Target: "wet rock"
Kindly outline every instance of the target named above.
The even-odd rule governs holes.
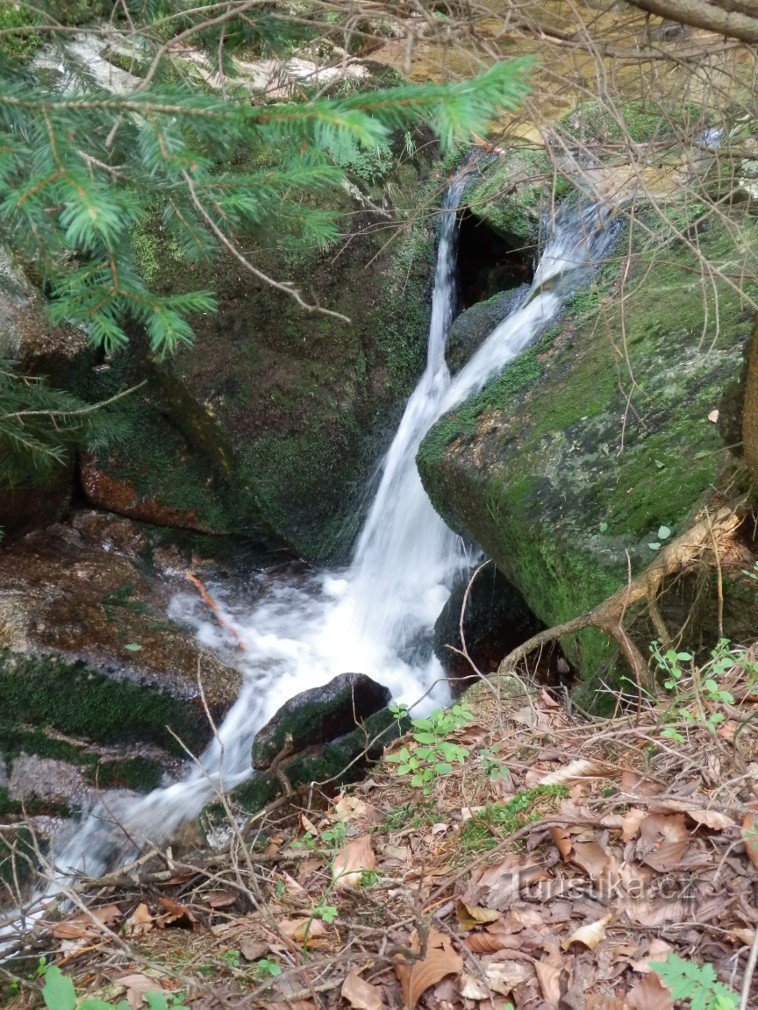
[[[64,761],[41,757],[22,753],[15,759],[8,785],[8,795],[10,800],[28,804],[58,807],[81,806],[93,792],[81,769]]]
[[[333,678],[328,684],[302,692],[286,702],[256,736],[252,750],[253,767],[259,770],[267,769],[280,753],[293,754],[306,748],[332,741],[350,732],[362,721],[386,707],[391,699],[390,691],[364,674],[346,673]]]
[[[529,290],[529,286],[524,284],[514,289],[500,292],[487,300],[476,304],[467,309],[459,315],[451,326],[446,345],[446,360],[451,373],[455,374],[464,366],[494,329],[513,309]]]
[[[531,611],[522,595],[502,574],[494,565],[490,564],[480,572],[472,584],[467,600],[464,621],[464,636],[468,652],[479,671],[485,674],[494,672],[505,655],[544,627]],[[434,650],[450,681],[453,694],[458,697],[473,682],[472,677],[478,679],[467,660],[446,646],[450,645],[461,651],[460,618],[463,600],[470,578],[468,574],[457,582],[434,627]]]
[[[145,561],[146,534],[127,520],[79,513],[72,524],[58,524],[30,534],[0,552],[0,681],[3,697],[2,720],[55,726],[60,731],[104,742],[144,739],[176,751],[180,746],[166,728],[166,722],[193,750],[202,747],[212,735],[197,680],[202,680],[206,702],[215,719],[221,718],[238,693],[240,673],[198,647],[193,634],[167,617],[167,607],[178,583],[158,577]]]

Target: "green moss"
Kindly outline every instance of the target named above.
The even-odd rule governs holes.
[[[9,32],[0,36],[0,58],[15,62],[27,62],[31,60],[44,41],[43,34],[34,28],[43,22],[41,15],[16,3],[6,2],[0,8],[0,31]],[[12,29],[19,29],[11,32]]]
[[[463,855],[487,850],[495,847],[503,839],[515,833],[527,824],[544,818],[547,813],[557,809],[559,799],[568,796],[568,788],[562,784],[549,786],[539,786],[519,792],[505,803],[488,804],[478,811],[462,825],[458,833],[458,839]]]
[[[0,649],[0,695],[3,699],[3,719],[6,726],[29,724],[36,726],[51,726],[67,734],[97,742],[107,743],[146,740],[163,746],[173,753],[185,754],[168,727],[191,749],[200,749],[207,739],[207,722],[202,711],[195,711],[191,704],[152,688],[110,678],[79,663],[70,664],[54,658],[38,658]]]
[[[548,625],[555,625],[587,611],[625,584],[630,564],[633,575],[652,560],[659,525],[682,531],[703,495],[719,485],[725,461],[719,428],[707,417],[721,402],[723,389],[742,371],[741,349],[751,327],[739,294],[724,282],[704,285],[685,245],[651,246],[637,250],[623,301],[619,296],[617,267],[604,271],[595,287],[575,297],[562,322],[519,359],[519,369],[510,380],[511,365],[481,393],[434,426],[421,445],[418,460],[422,480],[436,507],[452,526],[482,546],[525,597],[533,612]],[[583,673],[590,692],[600,679],[614,681],[615,643],[594,629],[562,644]],[[747,255],[727,232],[714,226],[700,231],[698,242],[701,255],[732,270],[738,258]]]

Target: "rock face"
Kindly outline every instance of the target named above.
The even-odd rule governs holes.
[[[391,699],[390,691],[364,674],[347,673],[337,676],[325,685],[305,691],[288,700],[257,734],[252,747],[253,768],[266,770],[280,754],[290,755],[311,747],[333,741],[351,732],[364,720],[385,708]]]
[[[452,374],[457,373],[466,363],[495,328],[513,309],[528,291],[528,285],[522,285],[517,288],[501,292],[486,300],[478,303],[461,313],[452,324],[446,344],[446,360]]]
[[[194,268],[180,262],[157,222],[136,237],[142,272],[161,291],[209,289],[217,293],[219,311],[192,319],[198,340],[166,367],[118,360],[97,377],[97,396],[101,398],[148,377],[148,387],[119,405],[128,430],[123,441],[86,462],[84,488],[91,503],[135,517],[193,528],[282,540],[300,554],[312,559],[340,557],[355,527],[360,496],[422,366],[429,323],[429,295],[433,266],[433,236],[425,226],[412,225],[388,245],[377,223],[385,217],[366,210],[359,194],[368,191],[377,205],[415,208],[423,197],[427,169],[406,164],[380,180],[360,181],[354,195],[336,195],[352,223],[345,252],[312,250],[284,254],[264,245],[252,252],[255,263],[269,275],[294,282],[306,299],[346,316],[349,322],[316,312],[306,313],[291,297],[259,283],[230,258]]]
[[[176,770],[170,754],[186,756],[179,740],[197,754],[213,735],[197,683],[200,676],[209,708],[217,721],[237,696],[240,673],[198,647],[194,635],[167,618],[167,605],[176,586],[158,576],[147,560],[150,546],[144,529],[126,520],[92,513],[78,513],[70,525],[59,524],[30,534],[0,551],[0,760],[14,783],[14,763],[24,753],[81,764],[100,764],[101,784],[156,784],[160,767]],[[138,743],[137,756],[128,749]]]
[[[479,671],[485,674],[494,672],[505,654],[543,628],[542,624],[529,609],[523,597],[494,565],[488,565],[474,580],[467,599],[464,620],[464,632],[466,648]],[[458,696],[478,678],[465,658],[447,648],[448,644],[458,650],[462,648],[460,634],[460,615],[470,576],[466,575],[455,586],[434,627],[434,650],[450,681],[454,696]]]
[[[622,307],[611,271],[594,290],[579,294],[564,318],[477,396],[437,423],[427,435],[417,456],[422,480],[435,506],[452,526],[482,546],[521,593],[534,614],[549,627],[581,614],[625,584],[629,565],[635,574],[651,561],[662,535],[681,532],[702,496],[719,486],[725,463],[724,439],[709,415],[721,407],[720,424],[729,438],[729,389],[744,371],[742,349],[752,326],[736,292],[724,282],[717,282],[718,303],[711,299],[704,317],[702,283],[687,247],[667,248],[665,259],[653,260],[654,251],[639,255]],[[661,603],[671,630],[684,627],[685,644],[697,647],[717,637],[716,613],[704,612],[706,598],[715,601],[716,593],[698,593],[695,578],[677,582]],[[590,688],[612,668],[614,651],[604,635],[590,630],[562,645]],[[758,621],[754,589],[737,579],[724,587],[724,632],[739,642]],[[714,224],[697,235],[701,255],[715,259],[736,254],[727,237]],[[644,653],[656,632],[642,615],[634,629]]]

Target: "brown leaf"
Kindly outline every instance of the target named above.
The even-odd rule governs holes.
[[[124,927],[127,936],[136,937],[143,936],[154,928],[155,917],[150,914],[148,907],[145,903],[140,903],[132,914],[127,920]]]
[[[144,993],[162,991],[160,983],[141,973],[133,973],[114,979],[115,996],[123,995],[132,1010],[137,1010],[145,1004]]]
[[[640,808],[632,807],[622,816],[622,840],[627,841],[635,838],[639,833],[641,824],[647,818],[647,812]]]
[[[632,770],[627,770],[622,774],[621,785],[625,791],[641,797],[648,797],[657,795],[663,791],[664,786],[640,773]]]
[[[607,766],[587,759],[575,759],[568,764],[544,776],[538,780],[537,785],[551,785],[563,783],[575,779],[594,778],[599,776],[605,778],[609,777]]]
[[[570,833],[566,828],[557,826],[550,826],[549,831],[552,839],[564,860],[568,859],[572,850],[572,843]]]
[[[333,862],[332,873],[335,889],[339,891],[346,888],[358,886],[365,871],[376,869],[376,858],[371,843],[371,836],[365,835],[349,841],[338,853]]]
[[[571,861],[579,866],[594,880],[600,878],[610,865],[610,858],[604,849],[596,842],[574,843]]]
[[[425,957],[409,965],[402,957],[397,959],[395,965],[396,973],[401,985],[405,1010],[414,1010],[420,996],[430,987],[443,979],[447,975],[461,973],[463,966],[462,960],[452,947],[450,939],[430,927],[427,942]],[[417,936],[412,944],[412,950],[420,950]]]
[[[626,998],[629,1005],[635,1010],[673,1010],[674,1006],[670,991],[664,986],[657,974],[651,972],[646,975],[631,989]]]
[[[686,826],[684,813],[669,814],[659,813],[651,813],[643,820],[640,827],[641,840],[648,845],[656,845],[662,839],[669,842],[676,842],[690,839],[690,831]]]
[[[76,915],[67,920],[53,925],[50,931],[52,936],[58,939],[78,939],[84,937],[92,937],[104,931],[103,927],[109,927],[115,924],[121,917],[121,912],[118,906],[111,904]]]
[[[686,811],[687,815],[697,823],[715,831],[736,827],[736,822],[727,816],[717,811],[706,809],[694,809]]]
[[[341,996],[356,1010],[382,1010],[382,998],[380,989],[361,978],[355,970],[346,977],[341,990]]]
[[[508,995],[517,987],[533,977],[532,970],[528,964],[512,960],[504,961],[496,960],[485,967],[485,976],[490,989],[494,992],[504,996]]]
[[[684,920],[687,915],[683,901],[677,900],[662,901],[656,903],[646,900],[625,902],[624,910],[631,921],[636,924],[648,927],[655,927],[667,923],[680,922]]]
[[[509,934],[501,933],[495,933],[481,932],[472,934],[466,938],[466,945],[472,952],[481,954],[492,953],[504,949],[506,939]]]
[[[236,892],[230,891],[220,891],[207,894],[207,900],[209,907],[216,909],[229,907],[235,903],[238,896]]]
[[[753,866],[758,867],[758,816],[750,813],[746,813],[743,822],[741,830],[741,834],[746,846],[747,855]]]
[[[197,919],[187,906],[180,903],[169,897],[161,897],[160,904],[166,911],[156,919],[156,923],[161,929],[170,926],[181,928],[190,929],[196,931],[200,930],[200,924]]]
[[[668,872],[677,868],[682,862],[689,843],[686,839],[675,841],[667,841],[662,843],[653,851],[642,857],[643,862],[655,870],[662,873]]]
[[[577,929],[563,944],[564,948],[568,948],[573,943],[579,943],[591,950],[595,950],[599,943],[605,938],[606,926],[612,915],[606,915],[606,916],[594,922],[585,925]]]
[[[502,918],[502,913],[496,910],[470,905],[459,899],[456,905],[456,916],[459,928],[464,931],[472,929],[485,924],[494,922]]]
[[[266,956],[270,949],[268,943],[260,941],[253,937],[240,937],[237,943],[237,948],[245,959],[250,962],[257,961]]]
[[[307,944],[311,946],[317,945],[327,934],[326,928],[321,919],[309,917],[301,917],[290,919],[284,919],[277,924],[281,935],[301,945]]]
[[[304,887],[289,874],[285,872],[283,875],[283,879],[287,893],[292,897],[300,899],[308,899],[308,894]]]
[[[465,999],[481,1001],[489,999],[491,995],[489,987],[479,975],[464,973],[461,977],[460,995]]]
[[[557,965],[549,961],[535,961],[534,966],[545,1003],[556,1008],[561,997],[561,977],[564,970],[561,965]]]

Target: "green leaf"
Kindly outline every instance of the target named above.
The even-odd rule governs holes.
[[[76,1003],[76,995],[72,980],[61,972],[56,966],[52,965],[45,970],[45,984],[43,990],[43,997],[47,1010],[74,1010]]]
[[[147,1003],[150,1010],[168,1010],[168,1006],[166,997],[164,993],[159,991],[152,991],[144,994],[144,998]]]
[[[602,522],[599,527],[599,532],[604,533],[608,530],[609,526],[610,525],[606,522]]]
[[[657,535],[659,540],[665,540],[671,537],[672,533],[671,529],[663,524],[659,529]]]
[[[656,551],[660,549],[661,545],[659,542],[652,542],[647,545],[651,550]]]
[[[124,645],[124,648],[132,652],[137,652],[142,650],[142,646],[136,643],[128,643]]]

